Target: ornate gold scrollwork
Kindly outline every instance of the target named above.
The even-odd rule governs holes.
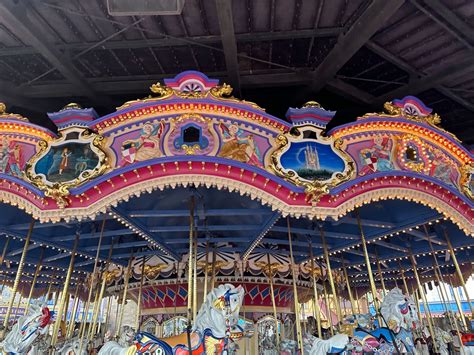
[[[70,128],[61,132],[59,138],[49,141],[42,140],[38,142],[38,152],[26,163],[25,170],[25,178],[34,185],[45,192],[45,195],[54,199],[60,208],[65,208],[69,202],[67,198],[70,193],[70,189],[76,187],[101,175],[111,168],[108,163],[109,159],[105,149],[105,137],[89,130],[85,128]],[[60,147],[73,142],[69,142],[66,138],[68,133],[73,131],[77,132],[82,144],[87,144],[91,151],[97,155],[98,162],[93,169],[87,169],[81,173],[75,178],[69,181],[61,182],[55,182],[49,181],[46,175],[35,171],[35,167],[39,160],[43,158],[54,147]]]
[[[331,137],[324,137],[320,135],[321,129],[312,125],[307,125],[296,128],[295,133],[291,133],[277,136],[275,140],[277,146],[270,158],[270,170],[277,175],[298,186],[304,186],[308,201],[309,200],[317,203],[322,196],[328,194],[331,188],[351,179],[354,175],[356,170],[354,161],[343,149],[343,139],[338,139],[333,141]],[[332,146],[333,152],[341,158],[345,164],[345,171],[334,173],[330,179],[322,181],[305,179],[301,177],[293,170],[284,168],[281,164],[280,159],[293,142],[301,142],[310,141],[303,138],[303,130],[310,130],[316,133],[318,138],[312,141],[318,143]]]
[[[466,164],[461,167],[460,170],[461,174],[460,181],[460,186],[462,191],[472,200],[474,200],[474,163],[471,162],[470,164]]]
[[[159,263],[161,264],[153,265],[145,265],[144,270],[144,275],[145,275],[147,279],[152,280],[156,279],[156,277],[160,274],[163,269],[167,268],[167,265],[165,264]]]

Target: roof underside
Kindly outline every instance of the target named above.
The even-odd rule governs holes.
[[[131,256],[137,257],[163,255],[162,251],[149,246],[144,236],[153,240],[179,261],[186,255],[189,245],[190,206],[193,198],[196,230],[200,252],[205,252],[207,243],[211,249],[226,244],[225,252],[234,252],[242,257],[250,249],[253,253],[289,255],[288,219],[257,201],[233,192],[214,189],[180,188],[156,191],[122,203],[111,209],[109,214],[97,217],[96,221],[84,221],[80,223],[38,223],[33,227],[32,240],[26,259],[27,265],[24,272],[31,274],[25,279],[31,279],[38,261],[42,258],[43,269],[40,279],[45,282],[52,276],[64,276],[70,260],[70,255],[77,234],[79,239],[74,269],[76,277],[92,271],[102,224],[105,218],[105,226],[99,255],[102,261],[106,261],[112,245],[111,261],[125,266]],[[410,252],[415,254],[418,268],[432,268],[433,262],[429,241],[431,241],[440,265],[450,265],[443,270],[453,273],[452,260],[447,255],[446,231],[456,251],[459,262],[469,264],[472,259],[470,249],[474,241],[435,211],[422,205],[406,201],[387,200],[363,206],[359,210],[371,262],[379,260],[385,277],[399,277],[400,265],[406,270],[412,267],[407,258]],[[356,215],[349,213],[337,221],[329,220],[322,222],[289,218],[295,262],[304,262],[312,256],[322,261],[323,252],[322,229],[326,239],[333,268],[341,268],[344,264],[349,267],[352,283],[366,279],[367,272]],[[5,253],[6,263],[2,264],[2,272],[9,272],[8,276],[13,279],[17,264],[20,259],[31,218],[14,207],[1,205],[0,234],[11,237]],[[0,241],[0,249],[4,250],[8,238],[2,237]],[[427,270],[426,276],[432,275],[432,270]],[[412,272],[408,270],[407,277],[413,277]],[[378,269],[373,265],[374,272]]]
[[[0,3],[0,99],[10,105],[10,111],[28,114],[36,123],[50,125],[44,112],[57,110],[69,102],[76,101],[85,107],[94,106],[102,113],[109,112],[124,101],[146,95],[151,83],[189,69],[195,69],[234,85],[236,96],[257,102],[271,113],[281,117],[289,106],[300,106],[310,99],[316,99],[329,109],[339,110],[334,123],[339,124],[355,118],[358,114],[372,110],[381,110],[383,102],[410,94],[417,96],[442,117],[444,128],[454,133],[467,144],[474,144],[474,57],[472,48],[474,43],[474,2],[466,0],[396,0],[390,1],[296,0],[290,3],[284,0],[240,1],[216,1],[186,0],[182,15],[176,16],[111,17],[107,12],[106,0],[71,1],[39,0],[20,0],[17,5],[9,0]]]

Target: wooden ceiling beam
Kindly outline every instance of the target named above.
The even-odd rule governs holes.
[[[312,82],[310,86],[311,90],[317,92],[333,79],[337,73],[353,56],[387,21],[403,4],[405,0],[373,0],[354,23],[345,32],[340,35],[336,44],[320,65],[316,69],[312,74]]]

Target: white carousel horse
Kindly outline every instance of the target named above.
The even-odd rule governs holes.
[[[56,353],[56,354],[63,355],[86,355],[88,354],[87,347],[87,340],[85,339],[83,340],[83,344],[81,348],[81,342],[79,338],[74,338],[72,339],[68,339]]]
[[[380,312],[384,321],[388,327],[382,327],[369,332],[360,329],[355,332],[354,337],[351,342],[358,349],[376,354],[386,353],[395,353],[397,348],[402,353],[415,353],[416,350],[413,339],[412,330],[416,329],[419,322],[417,316],[415,303],[411,297],[404,295],[400,289],[394,288],[386,294],[380,308]]]
[[[453,345],[455,350],[455,354],[468,355],[474,355],[474,346],[465,345],[463,344],[461,350],[461,344],[460,344],[458,336],[453,336]]]
[[[136,333],[134,329],[131,327],[127,325],[126,325],[122,327],[122,331],[120,336],[117,342],[120,346],[124,347],[128,347],[132,345]]]
[[[18,318],[17,322],[13,326],[11,330],[7,335],[2,343],[0,343],[0,347],[4,352],[14,354],[27,354],[31,349],[33,344],[37,338],[47,333],[49,325],[52,315],[48,308],[43,306],[42,304],[32,303],[29,308],[28,313]]]
[[[346,347],[349,342],[349,337],[345,334],[337,334],[327,340],[323,340],[319,338],[313,336],[309,334],[305,334],[303,338],[304,354],[307,355],[315,355],[331,353],[341,353]]]
[[[225,284],[213,289],[207,296],[196,317],[190,336],[191,342],[192,354],[200,354],[217,349],[218,353],[229,351],[230,334],[231,328],[235,325],[238,320],[239,311],[243,301],[244,295],[244,290],[241,286],[235,287],[230,284]],[[188,346],[187,333],[181,334],[174,337],[159,339],[150,334],[143,332],[139,332],[135,338],[135,344],[127,348],[121,346],[116,342],[112,341],[106,342],[99,352],[100,355],[120,355],[143,354],[157,354],[162,355],[189,354]]]
[[[415,349],[411,332],[416,326],[418,322],[414,301],[409,297],[405,296],[400,289],[396,288],[390,291],[384,298],[380,311],[389,328],[384,327],[373,330],[358,328],[357,327],[349,344],[348,337],[342,337],[340,333],[325,341],[311,336],[307,340],[308,347],[305,347],[305,354],[311,355],[322,354],[329,352],[336,352],[348,354],[361,354],[365,353],[382,354],[390,354],[396,352],[393,342],[395,338],[397,348],[402,353],[415,353]],[[362,324],[365,320],[361,317]]]
[[[36,338],[36,339],[33,343],[30,350],[27,354],[30,355],[40,355],[47,354],[50,346],[51,341],[51,337],[48,333],[44,335]]]

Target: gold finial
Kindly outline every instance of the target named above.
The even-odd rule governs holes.
[[[65,110],[74,109],[82,109],[82,108],[79,104],[75,103],[70,103],[66,105],[65,105],[61,111]]]
[[[0,114],[6,114],[6,107],[5,103],[1,102],[0,103]]]
[[[318,102],[314,101],[310,101],[306,102],[303,106],[303,108],[319,108],[324,109]]]

